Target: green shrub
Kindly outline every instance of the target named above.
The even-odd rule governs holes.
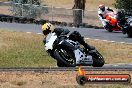
[[[126,11],[132,11],[132,7],[131,3],[132,5],[132,0],[116,0],[115,4],[114,4],[117,9],[124,9]]]
[[[12,5],[12,10],[11,10],[13,14],[13,15],[18,16],[22,16],[30,18],[35,18],[40,17],[42,13],[41,9],[43,8],[40,6],[41,0],[10,0],[13,2]]]

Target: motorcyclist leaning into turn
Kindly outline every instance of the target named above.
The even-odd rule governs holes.
[[[98,16],[102,23],[104,28],[106,29],[109,28],[108,20],[105,19],[107,14],[110,12],[115,12],[115,11],[108,7],[103,4],[101,4],[100,6],[99,4],[98,15]]]
[[[67,35],[70,31],[67,29],[60,28],[56,28],[50,23],[46,23],[42,25],[42,31],[45,37],[46,38],[48,34],[52,32],[53,34],[53,32],[58,36],[63,35]],[[78,31],[74,31],[69,35],[69,39],[74,40],[72,41],[77,41],[81,44],[87,49],[89,50],[93,50],[94,48],[94,47],[89,45],[84,41],[84,37],[82,36],[81,35]],[[45,43],[45,41],[46,43],[45,38],[43,42]]]

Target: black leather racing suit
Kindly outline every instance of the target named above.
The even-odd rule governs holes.
[[[77,41],[84,46],[87,51],[87,49],[90,50],[96,49],[94,47],[89,45],[84,41],[84,37],[82,36],[81,35],[78,31],[74,31],[69,35],[69,39],[74,40],[72,41]],[[56,28],[55,28],[53,32],[55,32],[57,36],[63,35],[67,35],[70,31],[68,29]],[[51,57],[55,58],[53,52],[49,50],[50,51],[46,51],[50,54]],[[44,45],[46,43],[46,39],[44,39],[43,41]]]
[[[84,41],[84,37],[82,36],[81,35],[78,31],[74,31],[69,35],[69,39],[74,40],[72,41],[77,41],[81,44],[87,49],[90,50],[94,49],[94,47],[89,45]],[[70,31],[67,29],[59,28],[55,28],[54,32],[59,36],[60,35],[67,35]]]

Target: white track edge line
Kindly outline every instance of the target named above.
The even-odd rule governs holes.
[[[93,40],[98,41],[108,42],[115,43],[119,43],[123,44],[132,45],[132,43],[119,42],[106,40],[97,39],[93,39]],[[84,39],[88,40],[93,38],[87,38],[89,37],[85,38]],[[36,34],[40,35],[44,35],[41,33],[36,33]],[[33,32],[27,32],[25,33],[31,34]]]
[[[92,39],[96,41],[99,41],[108,42],[115,43],[119,43],[123,44],[132,45],[132,43],[119,42],[106,40],[96,39]],[[87,39],[91,39],[93,38],[84,38]]]

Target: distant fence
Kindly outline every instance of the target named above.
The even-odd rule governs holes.
[[[15,19],[20,20],[19,22],[23,22],[23,18],[24,20],[29,19],[33,20],[33,18],[36,22],[35,23],[39,24],[43,24],[43,23],[48,21],[54,24],[58,24],[61,25],[59,24],[66,26],[74,26],[73,23],[74,22],[75,22],[74,18],[74,14],[73,12],[79,9],[64,8],[58,7],[57,7],[42,5],[25,4],[20,3],[4,2],[5,3],[1,2],[0,3],[0,12],[1,10],[0,14],[4,15],[10,15],[9,18],[9,20],[11,20],[11,16],[15,16]],[[96,10],[84,10],[86,11],[81,10],[83,14],[80,14],[83,16],[79,16],[82,18],[82,24],[79,26],[87,27],[102,28],[102,25],[99,19],[98,20],[98,15]],[[0,20],[4,21],[6,21],[4,16],[3,18],[2,16],[2,20],[0,16]],[[17,18],[20,17],[20,19]],[[5,17],[8,18],[7,16]],[[129,12],[128,14],[130,14]],[[4,20],[3,19],[4,17]]]
[[[26,4],[17,3],[13,3],[7,2],[9,3],[0,3],[0,10],[2,10],[4,11],[0,13],[6,15],[10,15],[10,21],[11,19],[11,16],[15,16],[15,18],[12,18],[13,19],[15,19],[19,17],[21,18],[18,20],[22,20],[23,22],[22,18],[27,19],[31,19],[31,18],[35,20],[37,21],[35,22],[39,21],[39,23],[42,23],[46,21],[49,21],[53,23],[59,24],[62,23],[60,24],[67,26],[65,25],[73,26],[74,17],[73,14],[73,10],[77,10],[76,9],[72,9],[57,7],[50,6],[46,6]],[[99,20],[98,21],[97,11],[86,11],[88,10],[84,11],[84,14],[82,14],[82,23],[83,27],[84,25],[88,27],[97,26],[101,26],[101,24]],[[33,15],[37,14],[37,17],[33,16]],[[0,20],[4,21],[3,18]],[[7,16],[6,18],[8,18]],[[27,9],[24,9],[25,8]],[[5,17],[4,18],[5,20]],[[90,26],[91,25],[93,26]]]

